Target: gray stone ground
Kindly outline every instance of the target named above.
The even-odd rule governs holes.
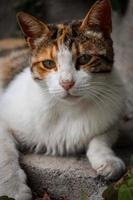
[[[40,195],[43,195],[44,191],[47,191],[50,195],[52,197],[59,199],[59,197],[67,196],[69,200],[80,200],[83,195],[84,195],[90,200],[102,199],[102,195],[101,194],[105,188],[105,186],[104,182],[99,179],[96,175],[95,171],[91,168],[89,162],[84,158],[65,158],[53,157],[49,157],[34,155],[28,155],[24,157],[23,158],[22,165],[26,172],[27,172],[29,179],[30,185],[33,191]]]

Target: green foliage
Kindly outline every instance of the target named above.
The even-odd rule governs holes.
[[[2,196],[1,195],[0,200],[15,200],[13,198],[9,198],[8,196]]]
[[[107,189],[104,191],[103,196],[104,200],[133,200],[133,176],[130,180],[126,179],[128,180],[124,180],[118,188],[114,185],[109,186],[108,189]]]
[[[112,185],[110,186],[104,191],[103,196],[104,200],[118,200],[118,189],[115,189]]]
[[[124,184],[123,183],[119,189],[118,194],[118,200],[133,200],[133,185],[132,187],[128,187],[128,185]]]
[[[111,185],[104,191],[103,196],[104,200],[133,200],[133,156],[131,156],[130,165],[131,166],[121,179]]]

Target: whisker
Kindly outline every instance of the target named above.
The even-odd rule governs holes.
[[[101,99],[109,100],[107,101],[110,102],[114,105],[113,106],[117,105],[114,103],[116,102],[116,98],[114,98],[113,94],[109,93],[106,92],[105,95],[101,93],[98,91],[94,90],[93,92],[97,95],[100,95],[99,96],[99,101],[101,96],[103,98]],[[103,102],[104,103],[106,102],[103,100]],[[98,96],[97,96],[97,97],[98,97]]]
[[[114,97],[114,91],[112,91],[112,87],[109,91],[109,89],[104,89],[104,91],[102,87],[102,90],[98,88],[88,87],[88,91],[87,92],[89,93],[83,93],[83,95],[86,95],[91,92],[92,95],[96,94],[95,95],[95,97],[98,99],[100,99],[98,100],[103,102],[101,103],[105,103],[104,99],[111,103],[115,106],[116,98],[117,97]],[[81,94],[84,90],[85,89],[81,89],[77,91],[80,91]],[[115,96],[116,96],[118,95],[119,97],[119,92],[117,95],[118,90],[117,93],[115,90]]]
[[[99,94],[95,92],[97,91],[92,91],[90,90],[92,95],[96,98],[103,104],[105,103],[103,99],[102,99],[97,95]]]
[[[99,95],[105,98],[106,97],[108,96],[109,97],[113,99],[114,95],[114,91],[115,93],[116,97],[118,95],[119,96],[118,90],[117,92],[113,90],[113,88],[110,89],[102,88],[102,91],[100,87],[100,90],[99,88],[95,88],[91,87],[93,88],[89,88],[95,91],[93,92],[95,92]],[[117,99],[115,98],[114,98],[115,100]]]
[[[122,86],[122,85],[115,84],[111,84],[111,86],[110,86],[106,84],[105,86],[105,83],[100,83],[102,82],[98,83],[94,83],[90,82],[89,84],[85,84],[75,88],[79,89],[77,88],[83,88],[93,86],[100,86],[98,87],[102,86],[110,88],[116,88]]]
[[[89,86],[89,87],[80,88],[76,88],[75,91],[77,90],[78,91],[84,91],[88,90],[89,92],[90,89],[99,91],[101,93],[105,93],[106,95],[106,92],[110,92],[108,93],[113,92],[116,94],[118,93],[119,95],[119,92],[116,88],[112,87],[106,87],[108,88],[104,87],[106,88],[102,87],[103,88],[99,87],[101,88],[93,86]]]
[[[94,102],[94,103],[100,112],[103,112],[103,111],[100,104],[98,104],[98,102],[96,101],[96,99],[93,98],[93,96],[96,97],[96,95],[94,95],[92,92],[89,92],[89,96],[88,95],[86,96],[88,101],[89,101],[89,98],[92,100],[92,102]],[[88,97],[90,97],[88,98]],[[93,95],[93,96],[92,95]]]

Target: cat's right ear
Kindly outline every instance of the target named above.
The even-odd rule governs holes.
[[[45,39],[47,40],[50,34],[50,32],[46,24],[45,24],[34,17],[28,14],[23,12],[19,12],[17,15],[17,19],[21,29],[24,35],[29,46],[33,49],[38,45],[38,42],[42,39],[40,38]]]
[[[84,19],[80,27],[80,30],[83,31],[86,29],[87,29],[93,26],[94,27],[98,27],[103,31],[105,35],[109,35],[109,37],[112,31],[112,21],[111,17],[112,18],[111,14],[112,12],[110,0],[97,0],[91,8]]]

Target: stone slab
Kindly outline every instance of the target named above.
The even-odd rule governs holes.
[[[28,154],[21,157],[21,164],[25,171],[26,171],[30,187],[32,188],[33,192],[39,194],[41,197],[46,190],[52,198],[58,199],[61,197],[67,196],[69,200],[81,200],[83,195],[87,196],[87,200],[102,200],[102,193],[107,186],[105,182],[97,176],[96,172],[92,169],[88,161],[85,157],[58,157],[30,154]],[[127,146],[119,143],[115,149],[115,153],[119,156],[125,161],[126,165],[129,165],[130,158],[133,153],[133,145],[131,144]]]
[[[87,159],[83,158],[75,158],[71,157],[67,158],[59,157],[52,157],[40,155],[31,155],[33,154],[29,155],[23,156],[21,161],[23,167],[27,174],[29,182],[31,187],[34,192],[40,195],[43,195],[44,191],[47,191],[50,195],[50,196],[56,198],[54,199],[58,199],[61,197],[67,196],[69,200],[78,200],[82,199],[82,196],[86,196],[88,200],[102,200],[102,195],[101,195],[106,186],[104,182],[103,182],[97,177],[96,173],[91,167]]]

